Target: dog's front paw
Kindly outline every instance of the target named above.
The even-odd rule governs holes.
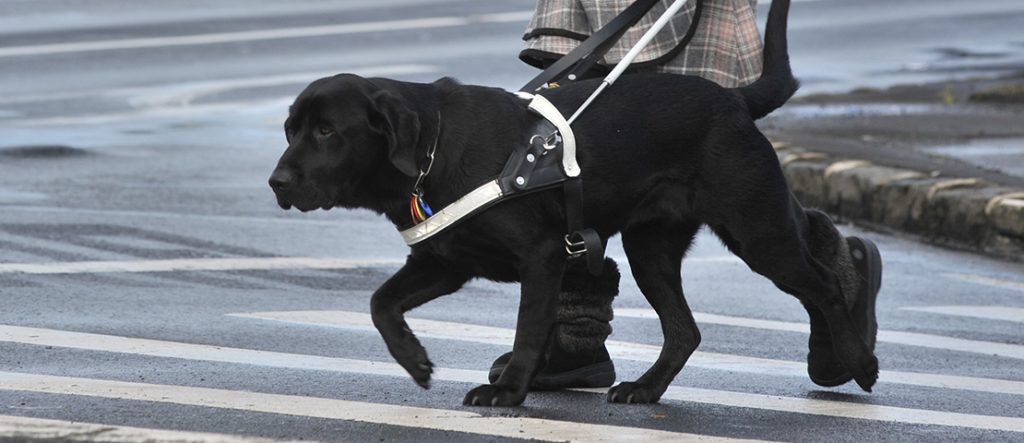
[[[390,348],[392,355],[396,360],[410,375],[419,386],[425,389],[430,389],[430,380],[434,365],[428,358],[426,351],[415,339],[403,341],[401,346],[395,346]]]
[[[648,387],[642,384],[634,382],[623,382],[609,390],[607,399],[611,403],[654,403],[658,402],[663,391],[659,391]]]
[[[515,389],[494,385],[482,385],[473,389],[467,393],[462,404],[469,406],[519,406],[525,399],[525,393],[517,393]]]
[[[419,386],[425,389],[430,389],[430,381],[433,370],[433,363],[427,358],[424,352],[423,358],[415,361],[414,366],[403,364],[403,366]]]

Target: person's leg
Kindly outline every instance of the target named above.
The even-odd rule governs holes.
[[[816,259],[835,271],[854,318],[862,320],[862,336],[871,349],[874,350],[877,325],[875,318],[874,302],[881,283],[881,259],[877,249],[870,240],[857,237],[844,237],[837,231],[828,215],[816,210],[806,210],[808,239]],[[839,361],[833,349],[830,331],[821,311],[815,306],[804,303],[810,319],[811,331],[809,340],[808,375],[814,383],[827,387],[842,385],[850,381],[852,377]]]
[[[717,151],[714,159],[701,165],[703,174],[708,180],[698,202],[708,224],[730,250],[743,259],[752,270],[769,278],[782,290],[795,296],[804,305],[810,316],[811,331],[808,373],[816,384],[832,386],[854,379],[867,391],[877,378],[877,360],[873,354],[877,326],[875,322],[874,305],[881,279],[881,258],[871,241],[856,237],[844,238],[824,213],[803,208],[789,190],[775,154],[765,138],[752,133],[725,133],[722,146],[747,143],[759,145],[750,149],[724,149]],[[736,176],[735,171],[744,171],[742,177]]]
[[[604,270],[601,275],[596,277],[589,274],[583,261],[579,260],[571,261],[567,267],[559,300],[557,334],[557,339],[551,341],[546,352],[544,364],[530,385],[531,389],[558,389],[576,387],[610,387],[615,379],[615,370],[603,341],[611,334],[612,302],[617,293],[620,276],[616,263],[611,258],[606,258]],[[510,358],[510,352],[495,359],[489,372],[489,379],[492,383],[499,378]]]
[[[616,263],[607,257],[604,270],[600,276],[594,277],[586,271],[585,262],[581,260],[571,261],[567,267],[559,302],[557,334],[558,339],[551,342],[547,349],[543,366],[531,383],[531,389],[556,389],[586,387],[607,387],[612,385],[616,377],[614,367],[604,343],[611,331],[612,301],[617,294],[620,275]],[[559,59],[561,55],[549,52],[523,52],[532,58],[530,64],[545,69]],[[492,384],[500,377],[511,357],[511,353],[505,353],[493,361],[488,378]],[[608,70],[604,66],[596,65],[576,80],[605,77]]]

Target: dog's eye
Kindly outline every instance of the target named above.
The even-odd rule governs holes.
[[[317,130],[320,136],[328,136],[334,133],[334,129],[328,126],[319,126]]]

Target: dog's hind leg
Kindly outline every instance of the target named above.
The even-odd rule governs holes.
[[[562,239],[558,238],[552,241],[534,245],[533,252],[522,258],[519,267],[521,292],[516,331],[511,358],[495,384],[482,385],[469,391],[464,398],[464,405],[481,406],[512,406],[521,404],[526,397],[530,382],[540,368],[540,361],[548,342],[555,339],[554,334],[562,279],[566,264],[566,256]]]
[[[425,350],[410,329],[404,318],[404,313],[426,302],[454,292],[460,288],[469,280],[470,276],[429,257],[418,256],[414,254],[409,256],[404,266],[378,289],[371,298],[371,319],[384,340],[390,353],[421,387],[428,389],[433,366],[428,358]]]
[[[877,379],[878,363],[867,340],[853,316],[854,306],[850,301],[856,297],[843,283],[845,266],[837,266],[830,257],[835,257],[836,243],[845,241],[827,219],[823,221],[816,212],[805,210],[789,191],[775,155],[766,140],[761,140],[761,148],[748,150],[722,150],[722,156],[707,164],[703,176],[716,179],[699,194],[701,200],[698,204],[704,214],[708,224],[733,252],[743,259],[752,270],[772,280],[778,287],[795,296],[808,307],[816,332],[820,335],[827,328],[838,361],[862,388],[869,391]],[[744,171],[743,178],[728,174],[725,168]],[[716,180],[726,176],[728,180]]]
[[[693,316],[685,300],[681,284],[681,262],[700,226],[698,222],[666,223],[654,222],[631,226],[623,232],[623,244],[635,279],[641,291],[658,315],[664,338],[663,346],[657,361],[635,382],[623,382],[609,390],[608,401],[615,403],[656,403],[699,344],[701,337]]]

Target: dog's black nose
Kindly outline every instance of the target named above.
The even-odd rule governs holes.
[[[275,192],[279,192],[287,190],[292,186],[294,178],[292,173],[284,169],[279,168],[274,171],[270,177],[269,184]]]

